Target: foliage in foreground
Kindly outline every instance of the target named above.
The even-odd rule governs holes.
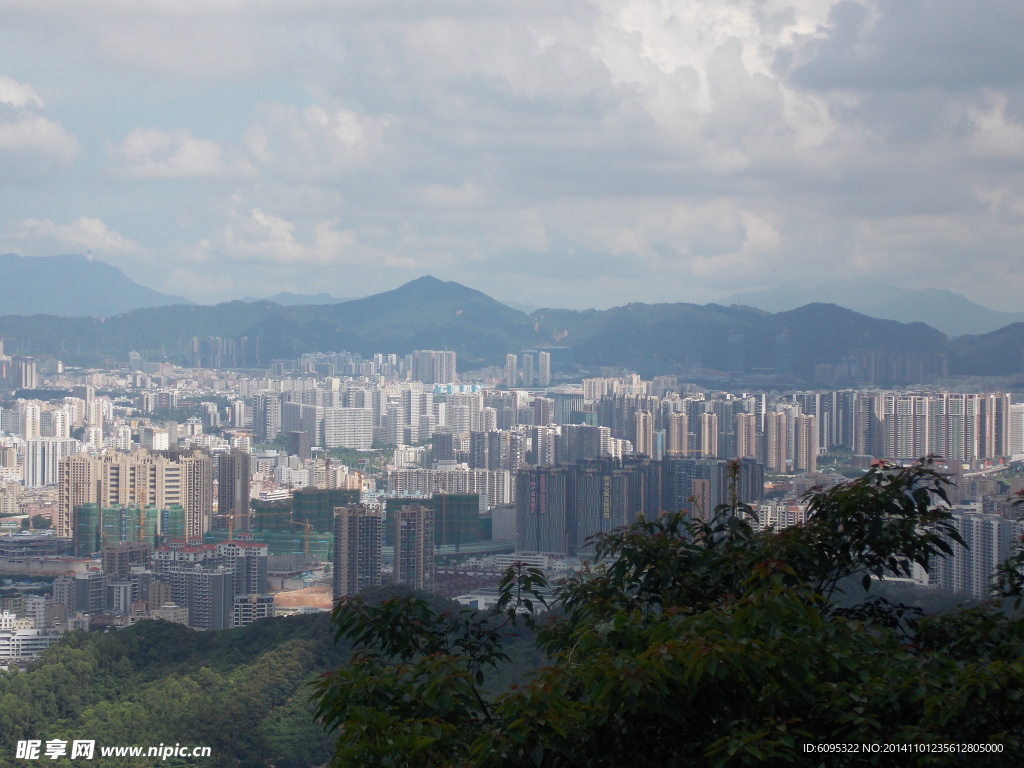
[[[95,740],[98,746],[154,746],[160,744],[210,746],[211,758],[94,758],[102,766],[238,768],[307,768],[327,762],[330,752],[314,719],[307,684],[318,672],[342,662],[343,652],[332,644],[326,615],[267,619],[241,629],[202,633],[168,622],[143,622],[114,633],[71,633],[64,642],[47,650],[28,672],[0,672],[0,766],[31,765],[14,757],[18,740],[80,739]],[[70,759],[42,760],[52,766],[71,766]],[[91,764],[77,759],[75,765]]]
[[[943,507],[945,479],[924,462],[912,468],[881,467],[848,484],[811,496],[808,524],[776,532],[755,533],[746,518],[752,511],[736,503],[720,508],[709,522],[674,514],[639,523],[596,540],[594,564],[560,588],[560,607],[536,619],[542,575],[525,567],[512,570],[503,584],[503,601],[489,617],[470,611],[438,612],[421,600],[405,596],[372,607],[356,599],[340,604],[333,615],[337,635],[359,647],[351,663],[323,676],[317,685],[318,714],[336,738],[333,766],[535,766],[539,768],[821,764],[836,765],[946,765],[967,757],[971,765],[1006,765],[1024,754],[1024,620],[991,604],[932,617],[870,595],[871,577],[909,576],[914,563],[924,568],[962,542]],[[504,635],[516,626],[531,629],[549,662],[526,683],[489,698],[482,689],[483,672],[505,660]],[[805,744],[827,743],[864,744],[999,744],[1003,752],[957,756],[936,752],[807,754]],[[856,576],[862,600],[839,608],[832,596]],[[1009,593],[1021,586],[1007,571],[1000,582]]]

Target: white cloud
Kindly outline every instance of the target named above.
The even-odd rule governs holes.
[[[1024,153],[1024,76],[1017,51],[1024,24],[1017,2],[992,0],[992,19],[952,0],[908,4],[885,0],[529,0],[511,4],[448,0],[440,6],[403,0],[159,2],[34,3],[0,0],[8,32],[0,29],[0,52],[37,30],[16,52],[26,63],[17,72],[60,70],[50,81],[26,74],[31,86],[0,76],[0,203],[13,220],[68,221],[84,209],[110,222],[130,220],[140,247],[205,271],[218,291],[240,272],[274,292],[284,271],[293,290],[327,289],[346,296],[369,292],[427,271],[491,290],[539,281],[558,286],[564,304],[612,304],[638,298],[700,300],[756,285],[802,280],[820,282],[857,272],[914,282],[924,273],[968,280],[967,256],[984,252],[987,268],[1014,262],[1024,185],[1017,166]],[[77,117],[90,144],[62,187],[28,198],[4,179],[36,180],[70,166],[78,145],[67,129]],[[139,206],[137,180],[175,180],[175,184],[151,184]],[[1024,285],[1005,280],[996,289],[1019,294]],[[60,46],[73,42],[75,68]]]
[[[1024,224],[1024,194],[1016,192],[1005,186],[997,187],[979,187],[974,188],[974,195],[978,201],[984,204],[992,217],[1001,222],[1019,225]]]
[[[67,132],[60,123],[45,115],[43,101],[34,88],[4,76],[0,76],[0,178],[5,177],[9,180],[22,182],[40,178],[70,167],[79,149],[77,139]]]
[[[115,164],[112,173],[130,179],[177,179],[198,178],[231,175],[250,175],[255,171],[246,160],[240,159],[230,163],[225,161],[221,148],[215,142],[194,137],[189,130],[180,130],[167,132],[153,128],[141,128],[133,130],[126,135],[119,147],[111,149],[109,153]]]
[[[0,76],[0,103],[5,103],[15,107],[35,107],[40,109],[44,107],[42,99],[32,87],[18,82],[6,76]]]
[[[136,243],[111,228],[104,222],[97,218],[82,216],[67,224],[60,224],[48,219],[28,219],[20,222],[9,236],[8,242],[13,249],[25,254],[51,255],[58,253],[93,251],[94,255],[100,258],[108,257],[115,261],[122,257],[140,254],[141,250]]]
[[[354,232],[340,229],[331,220],[317,220],[301,228],[292,221],[254,207],[247,213],[233,212],[220,237],[203,243],[202,251],[208,255],[202,260],[210,261],[219,254],[232,260],[243,260],[285,267],[319,266],[334,267],[372,265],[376,267],[415,267],[415,261],[398,257],[393,254],[359,242]]]
[[[69,165],[75,156],[78,146],[76,140],[65,132],[59,123],[40,116],[23,115],[12,121],[0,123],[0,152],[15,153],[25,153],[38,156],[40,160],[46,160],[54,165],[63,166]]]
[[[246,149],[256,160],[262,163],[267,163],[271,161],[273,156],[269,149],[269,140],[265,131],[260,126],[253,126],[246,132],[243,142]]]
[[[1024,157],[1024,125],[1014,120],[1007,113],[1008,98],[1005,93],[987,92],[985,99],[986,105],[972,107],[967,110],[967,117],[973,128],[967,144],[973,153],[987,157],[1020,158]]]
[[[301,108],[279,103],[270,103],[261,108],[260,123],[248,131],[246,144],[255,158],[271,165],[274,171],[284,176],[315,180],[363,167],[373,159],[382,148],[386,131],[392,119],[385,115],[364,115],[341,106],[316,103]]]

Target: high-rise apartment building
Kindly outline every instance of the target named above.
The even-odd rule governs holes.
[[[573,465],[580,461],[610,456],[610,430],[606,427],[584,425],[564,425],[559,428],[556,445],[556,462],[560,465]],[[512,470],[519,469],[517,465],[507,467]]]
[[[654,440],[654,415],[647,411],[639,411],[634,415],[635,423],[634,454],[653,458],[655,449]]]
[[[1007,455],[1015,458],[1024,457],[1024,404],[1014,404],[1009,406],[1008,411],[1008,426],[1007,430],[1008,442],[1006,451]]]
[[[735,417],[736,452],[737,458],[757,458],[757,446],[758,432],[757,428],[758,418],[755,413],[738,413]]]
[[[58,482],[60,461],[66,457],[74,455],[80,450],[81,446],[77,440],[51,437],[29,439],[24,443],[23,466],[24,487],[35,488],[54,485]]]
[[[434,510],[418,504],[404,505],[390,513],[389,525],[394,553],[394,582],[408,585],[421,590],[432,590],[435,568],[434,550],[435,532]]]
[[[38,402],[19,400],[17,404],[19,416],[19,431],[22,437],[27,440],[38,439],[41,435],[41,408]]]
[[[523,386],[528,387],[532,387],[536,379],[535,362],[534,354],[526,353],[522,355],[521,365]]]
[[[33,357],[19,357],[14,360],[15,389],[22,389],[33,390],[38,388],[38,380],[36,362]]]
[[[700,415],[700,455],[705,458],[719,458],[719,425],[718,414],[707,412]]]
[[[412,380],[431,386],[438,384],[449,384],[457,381],[456,366],[456,352],[448,350],[418,350],[411,353]]]
[[[105,545],[101,548],[102,569],[105,574],[116,575],[125,575],[130,574],[133,566],[148,566],[150,561],[151,543],[142,541],[120,543]]]
[[[663,463],[664,502],[665,508],[674,511],[691,511],[707,519],[718,505],[730,502],[732,471],[736,473],[735,479],[737,499],[740,503],[755,503],[764,497],[764,465],[750,458],[735,460],[691,459],[670,457]]]
[[[777,411],[772,411],[765,414],[764,451],[764,465],[767,471],[777,473],[787,473],[788,433],[787,413]]]
[[[232,627],[239,627],[247,626],[255,621],[265,618],[274,617],[274,597],[270,594],[242,594],[235,596],[233,603],[233,616]]]
[[[171,446],[171,437],[168,429],[149,426],[151,427],[143,427],[140,431],[140,446],[145,449],[151,451],[167,451]],[[178,439],[175,435],[175,445]]]
[[[689,432],[688,417],[685,412],[671,412],[666,417],[666,453],[675,456],[687,456],[689,449]]]
[[[510,472],[505,470],[403,470],[391,469],[386,473],[387,487],[390,493],[405,494],[409,493],[429,495],[437,493],[478,494],[485,498],[487,506],[496,506],[513,503],[513,486]]]
[[[229,413],[229,418],[231,426],[237,428],[244,428],[247,424],[247,411],[245,402],[241,400],[236,400],[231,403]]]
[[[360,504],[337,508],[335,520],[334,583],[334,600],[355,595],[368,587],[381,585],[383,533],[383,512],[379,509]]]
[[[630,457],[620,461],[609,458],[578,462],[575,466],[539,467],[520,470],[516,475],[517,551],[566,555],[587,551],[590,536],[634,522],[640,514],[654,518],[664,510],[662,462],[641,458]]]
[[[106,604],[106,585],[105,574],[101,571],[95,570],[55,577],[53,588],[54,601],[65,606],[69,614],[76,611],[95,613],[103,612]]]
[[[230,529],[236,532],[242,532],[251,530],[250,504],[251,500],[250,482],[252,473],[252,457],[248,452],[235,448],[218,456],[217,480],[218,516],[214,521],[212,527],[218,530]]]
[[[516,476],[517,535],[516,550],[526,552],[565,554],[569,552],[569,528],[568,489],[570,478],[570,469],[561,467],[538,467],[519,471]]]
[[[178,605],[188,607],[188,625],[200,629],[222,629],[236,626],[237,598],[243,596],[248,604],[243,610],[250,620],[266,615],[267,598],[264,594],[267,588],[268,544],[252,540],[251,535],[242,534],[239,539],[215,544],[192,544],[177,540],[156,549],[153,558],[153,570],[172,587],[170,597]],[[160,599],[167,600],[168,596],[163,594]]]
[[[281,432],[287,435],[294,431],[301,431],[308,435],[311,445],[323,445],[324,415],[325,410],[323,406],[293,401],[288,401],[281,404]]]
[[[373,433],[373,411],[369,408],[335,407],[328,407],[323,409],[323,445],[327,448],[345,447],[360,450],[368,450],[372,447]]]
[[[916,569],[916,577],[929,585],[970,594],[978,598],[990,597],[990,589],[996,569],[1010,554],[1024,529],[1020,522],[999,516],[981,513],[981,504],[972,509],[962,508],[953,511],[952,523],[966,543],[965,547],[951,541],[952,553],[931,563],[929,572],[925,575],[920,569]]]
[[[66,439],[70,438],[70,420],[68,411],[62,408],[43,410],[40,415],[40,436],[45,437],[49,437],[62,438]]]
[[[794,456],[793,467],[794,472],[813,473],[817,471],[818,441],[817,417],[810,415],[797,415],[795,419],[795,435],[793,455]]]
[[[258,442],[269,442],[275,439],[281,431],[281,401],[278,395],[270,393],[264,393],[253,396],[253,427]]]
[[[234,615],[234,574],[230,569],[223,566],[206,566],[199,564],[192,565],[175,565],[168,569],[166,576],[171,585],[174,604],[188,608],[188,625],[195,629],[214,630],[227,629],[232,627]]]
[[[538,384],[541,388],[550,386],[552,382],[551,375],[551,358],[550,353],[542,351],[538,353]]]
[[[235,595],[250,595],[266,593],[268,585],[268,560],[269,546],[264,542],[253,540],[251,534],[231,541],[222,542],[215,545],[218,562],[233,572],[233,591]]]
[[[852,446],[854,453],[904,461],[913,460],[931,454],[950,460],[970,461],[1000,457],[1010,453],[1010,396],[1004,393],[888,392],[852,392]]]
[[[75,510],[82,505],[91,503],[101,508],[134,505],[162,510],[179,505],[184,511],[185,536],[198,537],[210,529],[212,519],[212,459],[207,453],[197,450],[192,452],[176,451],[156,455],[142,451],[133,454],[75,455],[60,460],[58,476],[59,502],[56,530],[58,536],[70,538],[73,532]]]
[[[302,460],[309,460],[311,457],[311,450],[310,435],[306,431],[296,430],[288,431],[287,438],[287,451],[289,456],[295,456]]]
[[[852,450],[854,454],[862,455],[881,456],[884,452],[884,434],[882,426],[882,397],[880,392],[856,392],[852,404],[853,408],[852,431]]]
[[[503,381],[504,386],[509,388],[516,387],[518,383],[518,370],[517,357],[514,353],[506,354]]]
[[[557,463],[558,430],[551,426],[538,426],[529,429],[527,433],[530,447],[526,455],[527,463],[539,466],[550,466]]]

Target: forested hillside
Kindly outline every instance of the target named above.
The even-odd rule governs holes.
[[[162,744],[211,747],[211,758],[103,758],[102,766],[220,768],[314,768],[328,763],[335,738],[326,736],[316,719],[309,683],[322,672],[346,664],[351,650],[345,640],[336,644],[328,614],[263,619],[245,628],[219,632],[198,632],[174,623],[145,621],[120,631],[69,634],[64,643],[50,648],[29,671],[0,673],[0,766],[17,765],[16,750],[18,740],[95,740],[98,760],[100,746],[156,746]],[[525,679],[541,658],[527,632],[506,635],[510,661],[489,672],[483,689],[491,696]],[[456,602],[397,585],[370,589],[364,595],[371,603],[400,595],[423,597],[437,612],[461,608]],[[65,759],[43,761],[54,766],[89,764]]]
[[[275,766],[279,768],[307,768],[325,763],[329,755],[310,706],[307,683],[321,671],[344,661],[345,651],[335,647],[326,614],[265,620],[239,630],[201,633],[167,622],[143,622],[119,632],[70,634],[67,642],[51,648],[29,672],[6,672],[0,679],[0,765],[15,765],[16,742],[28,739],[95,740],[99,746],[185,744],[211,747],[212,757],[204,759],[105,758],[102,765]],[[73,765],[69,760],[44,760],[48,765]]]

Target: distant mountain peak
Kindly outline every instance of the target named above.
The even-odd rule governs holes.
[[[439,291],[438,290],[477,292],[475,290],[455,281],[446,281],[430,275],[425,275],[414,279],[400,286],[395,290]]]
[[[31,315],[44,314],[67,317],[99,316],[107,317],[124,313],[135,309],[194,303],[182,297],[164,294],[134,282],[118,268],[89,256],[80,254],[66,254],[51,256],[22,256],[12,253],[0,254],[0,271],[7,285],[17,286],[18,290],[7,292],[2,303],[3,315]]]
[[[459,299],[463,297],[483,297],[490,301],[498,302],[480,291],[469,287],[455,281],[445,281],[430,275],[425,275],[408,282],[387,293],[407,296],[426,297],[452,299]]]

